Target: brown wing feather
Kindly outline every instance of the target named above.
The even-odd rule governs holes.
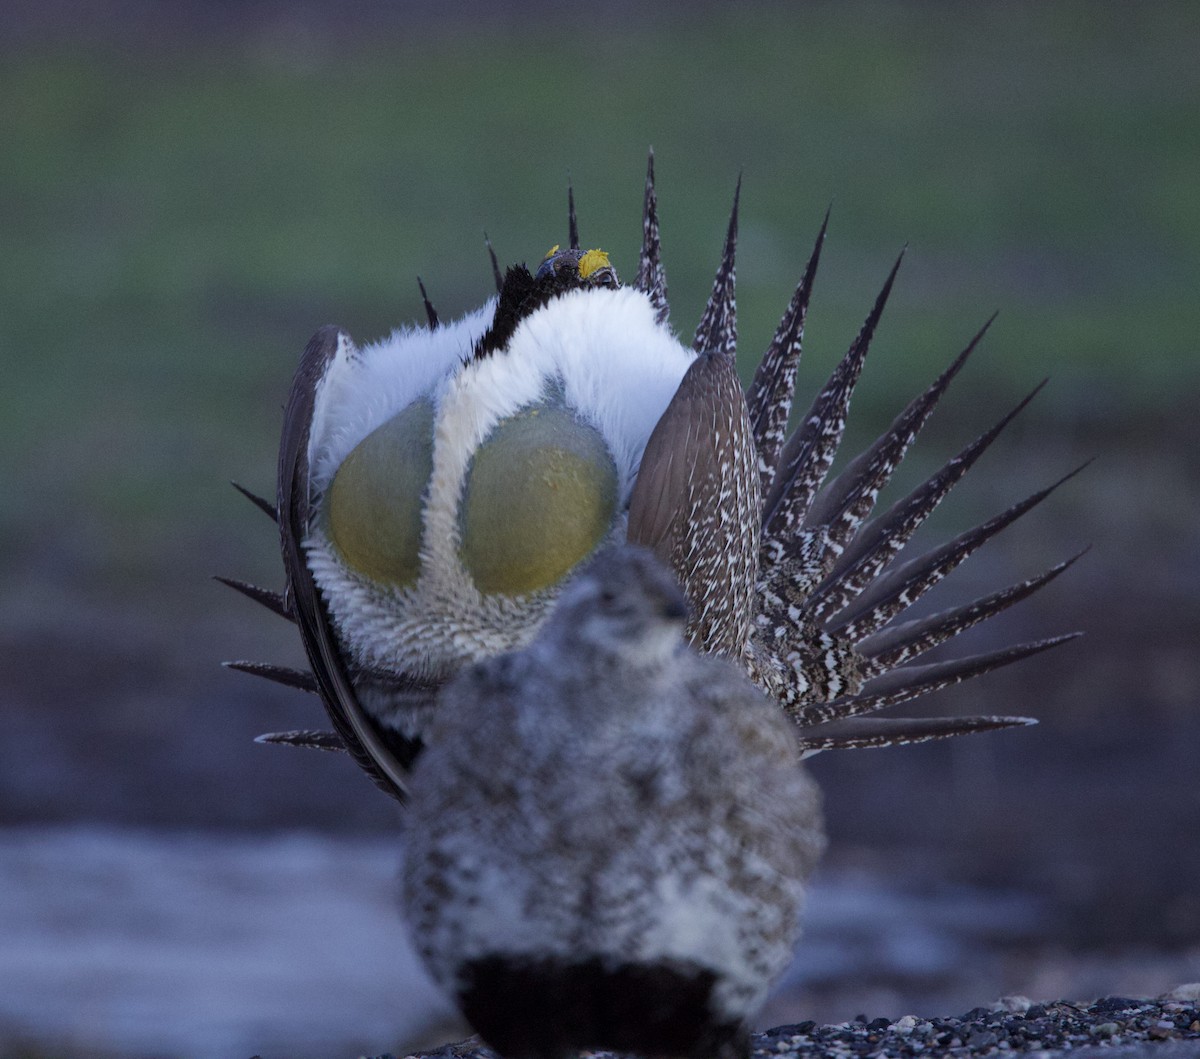
[[[743,393],[731,357],[718,353],[701,354],[690,367],[647,443],[630,506],[627,540],[648,547],[677,574],[692,609],[687,632],[691,643],[702,650],[740,657],[748,638],[753,610],[752,592],[756,583],[762,503],[755,450]]]
[[[283,558],[287,580],[286,599],[299,627],[318,690],[332,722],[352,756],[382,790],[401,800],[405,790],[405,769],[361,707],[340,652],[326,607],[311,574],[302,548],[312,514],[309,480],[308,448],[316,391],[332,362],[343,336],[335,326],[324,326],[309,341],[294,378],[284,416],[278,471],[277,505]]]

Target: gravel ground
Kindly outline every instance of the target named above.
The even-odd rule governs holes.
[[[1072,1059],[1112,1059],[1153,1054],[1158,1059],[1189,1059],[1200,1054],[1200,985],[1185,985],[1159,999],[1107,997],[1089,1004],[1033,1003],[1022,997],[1008,997],[990,1007],[978,1007],[957,1018],[920,1019],[910,1015],[895,1020],[862,1016],[850,1022],[821,1026],[812,1021],[779,1027],[755,1036],[755,1057],[819,1056],[823,1059],[868,1057],[989,1056],[1006,1053],[1026,1053],[1037,1059],[1071,1051]],[[495,1053],[472,1040],[423,1054],[428,1059],[493,1059]]]

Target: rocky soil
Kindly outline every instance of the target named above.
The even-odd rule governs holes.
[[[1092,1059],[1143,1056],[1182,1059],[1200,1056],[1200,984],[1190,984],[1154,1000],[1110,996],[1085,1005],[1065,1002],[1033,1003],[1024,997],[1009,997],[989,1007],[977,1007],[959,1017],[925,1019],[907,1015],[897,1020],[860,1016],[852,1021],[820,1026],[812,1021],[778,1027],[755,1036],[754,1057],[820,1057],[824,1059],[913,1059],[940,1056],[987,1056],[1028,1053],[1035,1059],[1045,1059],[1070,1052],[1073,1059]],[[495,1054],[474,1040],[422,1054],[427,1059],[491,1059]]]

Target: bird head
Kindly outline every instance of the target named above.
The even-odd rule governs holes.
[[[680,648],[688,614],[687,600],[675,577],[649,550],[632,544],[604,549],[582,567],[563,590],[551,616],[538,636],[539,642],[551,645],[558,656],[569,654],[573,647],[583,647],[594,656],[608,657],[626,669],[658,665]]]

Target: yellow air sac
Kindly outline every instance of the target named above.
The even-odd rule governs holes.
[[[414,584],[420,572],[419,552],[421,539],[423,496],[432,471],[433,407],[427,399],[412,404],[371,433],[352,450],[336,472],[328,492],[329,535],[348,566],[369,579],[402,588]]]
[[[476,452],[469,470],[461,514],[461,561],[483,594],[521,595],[553,585],[596,548],[611,529],[617,498],[617,472],[601,433],[562,408],[541,407],[525,410],[499,424]]]

